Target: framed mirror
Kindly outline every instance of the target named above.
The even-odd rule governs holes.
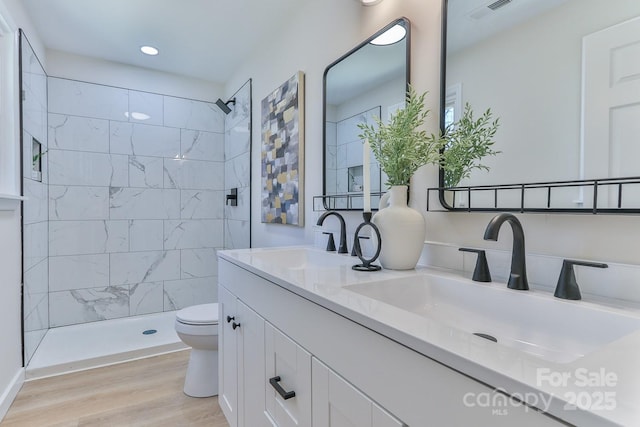
[[[361,210],[363,206],[363,153],[362,142],[358,136],[361,132],[358,123],[375,123],[374,116],[385,122],[394,111],[403,107],[409,82],[410,46],[410,22],[404,17],[392,22],[327,67],[324,73],[324,99],[323,114],[324,126],[323,197],[323,209]],[[386,179],[372,153],[370,163],[371,193],[371,205],[376,207]]]
[[[636,0],[445,0],[443,47],[443,73],[441,126],[443,130],[457,121],[468,102],[476,118],[489,108],[500,123],[493,147],[501,153],[481,160],[491,171],[476,170],[456,185],[461,188],[473,187],[475,191],[439,192],[443,207],[465,210],[573,211],[578,210],[640,210],[640,146],[637,142],[640,131],[640,2]],[[439,187],[445,187],[444,174],[441,169]],[[595,183],[580,184],[591,179]]]

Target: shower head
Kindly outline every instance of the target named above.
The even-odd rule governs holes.
[[[222,99],[218,98],[217,102],[216,100],[216,104],[225,114],[229,114],[232,110],[229,108],[228,104],[230,103],[234,105],[235,105],[236,101],[235,97],[231,99],[226,102],[222,101]]]

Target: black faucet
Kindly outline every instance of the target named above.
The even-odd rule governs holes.
[[[505,221],[510,223],[513,233],[513,244],[510,276],[508,282],[508,288],[518,290],[529,290],[526,270],[525,253],[525,242],[523,229],[521,223],[513,214],[507,213],[495,215],[489,223],[485,231],[484,240],[490,240],[497,241],[500,228]]]
[[[346,225],[344,219],[338,212],[334,211],[327,211],[321,215],[317,222],[317,226],[321,226],[326,218],[331,215],[336,215],[340,222],[340,241],[339,246],[338,253],[348,253],[347,245],[346,240]]]

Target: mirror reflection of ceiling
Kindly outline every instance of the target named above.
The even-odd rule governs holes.
[[[326,104],[331,105],[339,105],[389,81],[405,75],[406,45],[403,41],[389,45],[383,46],[368,44],[349,55],[348,61],[342,61],[334,65],[328,78],[330,82],[326,88]],[[362,77],[366,74],[366,78]]]
[[[447,14],[448,27],[455,28],[455,31],[447,33],[447,53],[451,54],[525,21],[543,13],[560,5],[569,0],[449,0]]]
[[[502,153],[482,160],[491,171],[473,171],[470,179],[461,182],[461,186],[509,184],[629,176],[630,162],[625,163],[626,171],[621,175],[611,172],[607,175],[603,169],[622,170],[615,167],[597,167],[589,159],[600,159],[600,163],[610,162],[603,155],[589,155],[601,149],[587,143],[589,128],[582,115],[583,102],[590,106],[589,90],[583,87],[583,76],[595,73],[583,63],[583,40],[640,15],[640,0],[503,0],[504,5],[494,11],[488,8],[496,0],[449,0],[447,14],[446,90],[452,93],[458,90],[458,104],[471,103],[476,117],[489,108],[500,121],[495,148]],[[640,75],[640,55],[633,51],[621,61],[630,82]],[[608,146],[615,135],[607,131],[597,139],[599,146]],[[567,204],[571,206],[580,198],[574,195],[567,196]],[[596,121],[608,122],[608,113],[602,113]],[[633,134],[633,121],[627,121],[627,128]],[[636,166],[635,175],[640,175],[640,166]],[[619,158],[634,157],[622,154]]]

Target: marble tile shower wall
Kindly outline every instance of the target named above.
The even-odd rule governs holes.
[[[234,95],[236,102],[232,108],[232,112],[225,117],[225,191],[228,195],[232,188],[238,188],[238,201],[237,206],[225,205],[225,249],[237,249],[250,247],[250,174],[251,118],[251,82],[250,80]]]
[[[328,175],[327,182],[327,188],[335,188],[335,194],[362,193],[363,178],[362,174],[363,156],[362,140],[358,137],[362,132],[358,126],[362,123],[375,125],[374,117],[381,117],[381,107],[378,106],[341,120],[336,123],[328,122],[326,126],[327,138],[326,166]],[[370,156],[370,172],[371,192],[381,192],[381,171],[376,158],[371,151]],[[364,203],[360,197],[352,200],[351,208],[362,208]],[[336,200],[336,208],[347,208],[347,199]],[[377,199],[373,199],[373,203],[377,203]],[[382,179],[386,181],[386,175]]]
[[[192,304],[216,301],[217,267],[216,250],[224,246],[224,120],[219,109],[211,103],[49,77],[48,93],[49,119],[49,306],[51,327],[179,309]]]
[[[40,143],[42,153],[47,151],[47,78],[43,69],[27,40],[22,35],[22,78],[23,104],[22,114],[23,126],[23,191],[26,199],[23,205],[24,243],[23,253],[24,261],[24,315],[24,356],[26,361],[30,360],[49,327],[48,284],[48,246],[47,242],[48,230],[48,194],[46,161],[42,161],[42,172],[40,177],[32,175],[33,163],[32,147],[34,138]]]

